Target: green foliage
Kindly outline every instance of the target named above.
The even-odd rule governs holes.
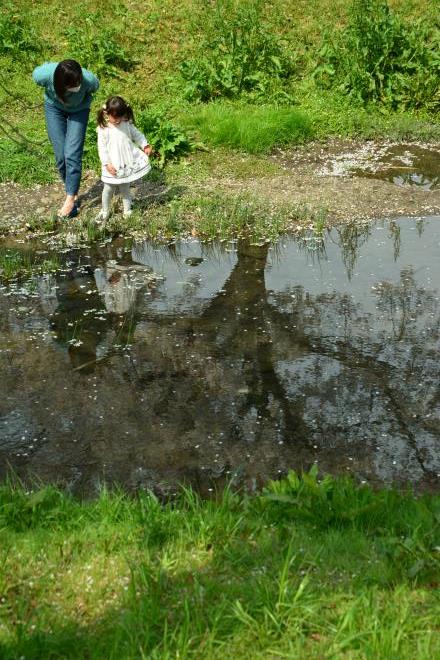
[[[325,140],[331,135],[335,136],[357,137],[369,140],[374,139],[387,139],[393,141],[412,141],[435,142],[440,139],[440,124],[433,121],[433,117],[427,112],[405,110],[401,108],[392,112],[384,111],[385,107],[378,104],[365,106],[359,105],[353,98],[337,89],[336,82],[334,89],[325,89],[313,84],[309,81],[304,81],[297,90],[302,99],[300,110],[307,115],[314,129],[316,139]]]
[[[338,35],[326,34],[319,55],[320,61],[314,75],[319,84],[325,87],[336,87],[362,103],[377,102],[393,108],[425,108],[432,111],[438,110],[440,106],[440,90],[439,86],[440,64],[440,32],[438,28],[429,26],[421,21],[406,23],[390,9],[386,0],[352,0],[349,25]]]
[[[28,59],[31,55],[40,53],[42,49],[42,43],[30,22],[26,18],[23,13],[18,11],[13,5],[8,3],[6,6],[2,6],[0,14],[0,55],[9,55],[15,58],[22,59]]]
[[[4,488],[0,490],[0,524],[16,532],[21,532],[38,527],[46,528],[58,525],[67,519],[69,512],[69,498],[53,487],[48,487],[31,492],[26,492],[19,486],[11,487],[7,492]]]
[[[69,55],[73,58],[79,60],[84,67],[91,67],[97,74],[120,76],[122,71],[129,71],[134,65],[134,60],[120,42],[120,32],[116,27],[108,25],[105,14],[97,13],[78,17],[78,21],[66,27],[64,33],[69,43]]]
[[[269,97],[281,100],[292,100],[282,85],[293,75],[294,61],[283,47],[273,28],[263,17],[263,0],[251,0],[236,3],[218,0],[214,8],[208,7],[206,18],[206,39],[201,43],[198,55],[194,58],[183,62],[181,66],[181,73],[186,82],[185,95],[189,100],[199,100],[205,102],[219,97],[236,98],[244,94],[252,95],[257,98]]]
[[[246,151],[253,154],[266,153],[275,147],[290,144],[297,144],[313,136],[311,124],[303,113],[296,109],[268,106],[233,106],[219,103],[206,105],[193,117],[191,123],[200,133],[202,140],[217,146],[223,145]]]
[[[381,516],[387,515],[383,499],[385,492],[380,495],[376,495],[367,487],[357,487],[351,479],[335,479],[329,476],[319,480],[318,475],[318,470],[315,465],[308,473],[304,473],[301,477],[291,470],[284,480],[270,482],[263,494],[263,500],[276,504],[271,511],[270,517],[273,518],[274,513],[278,510],[278,516],[286,520],[293,517],[310,521],[321,527],[326,527],[334,525],[343,526],[350,524],[354,521],[358,524],[367,521],[369,525],[379,511]]]
[[[85,169],[89,169],[99,173],[101,169],[101,165],[97,148],[97,126],[92,116],[87,125],[83,154],[83,164]]]
[[[192,151],[197,146],[180,128],[168,120],[164,119],[161,113],[145,110],[141,110],[135,113],[136,123],[139,128],[145,135],[157,154],[156,164],[162,169],[167,161],[184,156]]]
[[[161,504],[152,494],[142,492],[133,497],[102,489],[97,499],[80,502],[50,486],[26,492],[22,486],[9,484],[0,487],[0,602],[2,658],[138,658],[242,658],[251,656],[259,659],[270,657],[437,658],[440,654],[438,580],[439,556],[439,496],[434,494],[419,497],[391,490],[359,489],[350,479],[319,478],[315,470],[300,476],[290,473],[287,478],[269,485],[263,495],[236,495],[229,489],[206,501],[190,489],[182,489],[170,502]]]
[[[11,140],[3,139],[0,142],[0,182],[15,181],[25,185],[31,185],[35,183],[52,183],[55,177],[54,170],[53,155],[49,152],[49,148],[43,151],[34,151]]]
[[[295,226],[304,221],[310,222],[310,214],[303,208],[289,206],[273,209],[270,204],[251,195],[242,194],[234,195],[226,195],[220,192],[212,192],[208,197],[206,194],[172,200],[163,210],[163,218],[161,226],[162,234],[167,237],[186,235],[198,236],[204,240],[222,240],[234,238],[245,238],[253,244],[263,244],[271,240],[275,240]]]
[[[308,522],[321,529],[335,528],[339,529],[354,528],[378,540],[378,551],[388,557],[393,563],[393,576],[428,579],[440,569],[440,561],[433,550],[437,547],[440,537],[440,500],[426,497],[417,498],[401,494],[393,490],[382,490],[376,494],[368,487],[359,487],[350,479],[319,478],[316,466],[310,472],[299,476],[291,471],[284,480],[271,482],[265,490],[262,498],[266,513],[271,521],[275,519],[286,524],[294,520]]]

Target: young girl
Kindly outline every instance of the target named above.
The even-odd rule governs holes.
[[[102,196],[102,208],[99,219],[105,220],[109,217],[111,200],[116,191],[120,191],[123,203],[123,210],[124,216],[130,215],[132,199],[130,192],[130,183],[146,175],[152,169],[148,158],[152,152],[152,148],[143,134],[135,127],[133,111],[127,102],[121,96],[110,96],[99,111],[97,119],[98,123],[98,151],[102,166],[102,174],[101,178],[104,184]]]

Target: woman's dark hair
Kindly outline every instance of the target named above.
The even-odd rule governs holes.
[[[97,122],[100,127],[105,127],[107,124],[106,115],[110,115],[114,117],[125,117],[130,121],[134,122],[134,115],[131,107],[121,96],[110,96],[97,113]]]
[[[55,70],[53,82],[56,94],[61,101],[65,103],[65,95],[68,88],[76,87],[82,83],[82,70],[80,64],[74,60],[64,60],[58,64]]]

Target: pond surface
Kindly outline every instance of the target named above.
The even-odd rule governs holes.
[[[59,255],[64,267],[55,275],[37,276],[28,282],[0,287],[0,478],[11,468],[22,477],[30,475],[67,486],[74,492],[93,495],[104,480],[130,489],[151,488],[163,496],[173,491],[178,483],[186,481],[205,494],[231,479],[251,489],[294,468],[301,471],[316,462],[322,472],[352,474],[359,480],[375,484],[395,482],[436,490],[440,484],[440,217],[334,228],[322,239],[288,237],[273,246],[230,243],[204,246],[195,241],[156,246],[150,243],[115,243],[84,250],[68,250]],[[21,246],[46,258],[44,245]]]

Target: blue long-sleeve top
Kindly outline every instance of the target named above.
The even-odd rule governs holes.
[[[36,84],[44,88],[45,92],[45,101],[63,110],[70,112],[76,112],[90,107],[92,100],[92,95],[99,89],[99,82],[96,76],[87,69],[82,68],[82,80],[80,90],[76,92],[65,92],[65,104],[57,97],[53,83],[55,70],[58,64],[57,62],[46,62],[35,68],[32,74],[32,78]]]

